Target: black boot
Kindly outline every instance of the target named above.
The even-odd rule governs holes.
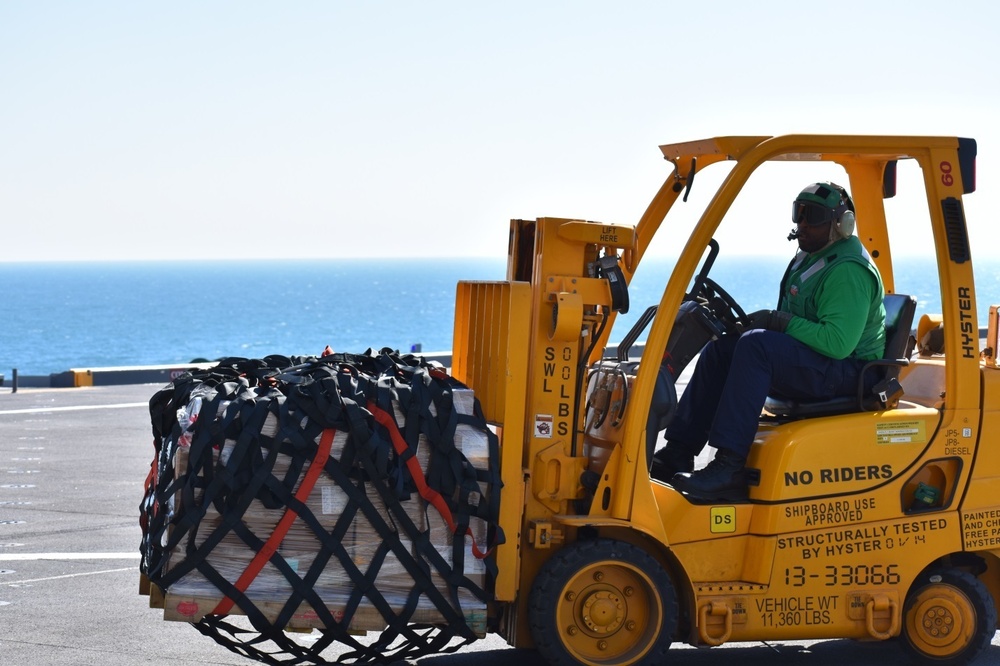
[[[711,462],[704,468],[695,472],[680,474],[674,477],[670,483],[675,489],[703,499],[733,501],[740,501],[748,499],[747,476],[745,466],[746,458],[728,449],[720,448]]]
[[[686,452],[686,447],[677,443],[668,441],[667,445],[654,453],[650,470],[650,476],[658,481],[668,482],[676,474],[680,472],[691,472],[694,468],[694,456]]]

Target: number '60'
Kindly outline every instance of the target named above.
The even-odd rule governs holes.
[[[954,177],[952,174],[952,165],[947,161],[942,161],[939,166],[941,173],[941,181],[946,186],[952,186],[954,183]]]

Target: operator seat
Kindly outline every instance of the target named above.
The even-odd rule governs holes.
[[[900,368],[908,364],[908,358],[912,349],[912,339],[910,333],[916,307],[916,299],[911,296],[899,294],[886,294],[883,302],[886,313],[885,331],[886,335],[886,346],[882,359],[871,361],[865,365],[860,375],[857,394],[816,401],[798,400],[768,396],[764,410],[779,419],[793,419],[867,411],[873,411],[894,407],[902,393],[898,380]],[[865,379],[872,372],[879,373],[873,391],[865,392]]]

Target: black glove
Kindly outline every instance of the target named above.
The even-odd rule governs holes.
[[[788,324],[791,320],[793,315],[789,313],[776,310],[759,310],[748,315],[749,322],[747,326],[747,330],[756,329],[764,329],[777,332],[785,332]]]

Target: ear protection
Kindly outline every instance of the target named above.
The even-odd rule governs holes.
[[[838,204],[838,210],[843,209],[839,217],[831,226],[831,236],[835,233],[841,238],[847,238],[853,235],[856,224],[856,217],[853,202],[844,187],[829,182],[828,185],[836,190],[840,195],[840,200]]]

